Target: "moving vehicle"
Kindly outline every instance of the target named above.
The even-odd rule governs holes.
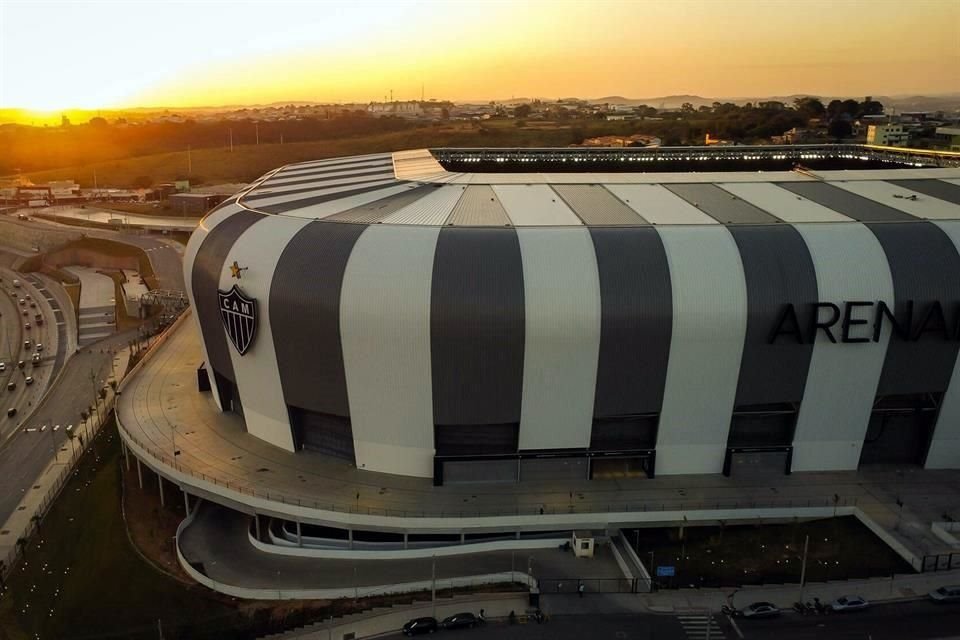
[[[24,348],[26,349],[30,349],[32,346],[32,340],[28,339],[24,340]]]
[[[410,620],[402,627],[402,633],[407,636],[421,635],[436,632],[439,627],[436,619],[432,617],[422,617]]]
[[[41,360],[41,354],[35,352],[32,356],[32,362],[35,363],[39,363]]]
[[[36,350],[37,352],[41,352],[45,349],[44,348],[43,344],[38,342],[36,345]]]
[[[830,608],[835,612],[849,612],[861,610],[868,608],[870,604],[866,599],[861,596],[853,595],[849,595],[838,598],[831,603]]]
[[[23,369],[25,366],[25,361],[21,360],[19,360],[17,364],[17,365],[19,369]]]
[[[467,612],[464,612],[455,614],[444,619],[441,623],[442,629],[454,629],[468,627],[473,627],[477,625],[479,621],[477,617],[473,613]]]
[[[12,391],[16,389],[16,382],[12,381],[7,384],[7,389],[8,391]]]
[[[0,362],[0,372],[4,372],[6,369],[6,367],[5,362]]]
[[[26,304],[26,303],[25,299],[21,298],[20,297],[18,304],[21,306],[25,306]]]
[[[15,408],[9,408],[7,411],[7,415],[8,417],[12,417],[16,415],[17,413],[17,409]]]
[[[43,325],[44,323],[43,316],[39,313],[35,315],[35,323],[39,326]]]
[[[19,280],[18,279],[14,279],[12,282],[14,288],[20,288],[21,284]]]
[[[28,387],[34,383],[34,378],[31,376],[27,376],[25,379],[25,383]]]
[[[25,330],[29,330],[31,329],[31,325],[28,321],[26,324],[25,322]]]
[[[947,603],[960,602],[960,586],[942,586],[937,589],[929,593],[929,597],[933,602],[940,603]]]
[[[767,602],[754,602],[740,611],[743,618],[763,618],[778,617],[781,613],[779,608],[774,604]]]

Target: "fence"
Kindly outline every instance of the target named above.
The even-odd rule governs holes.
[[[611,578],[607,577],[601,578],[567,578],[538,578],[538,584],[541,594],[574,594],[578,593],[582,584],[584,593],[636,593],[650,591],[645,586],[645,582],[637,578]]]

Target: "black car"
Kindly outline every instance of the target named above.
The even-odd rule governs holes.
[[[463,612],[447,617],[441,622],[441,626],[445,629],[454,629],[466,627],[475,627],[478,623],[478,619],[473,613],[467,612]]]
[[[437,620],[432,617],[422,617],[411,620],[404,625],[402,629],[402,633],[407,636],[411,636],[425,634],[433,633],[439,629]]]
[[[16,383],[12,381],[7,384],[7,389],[8,391],[12,391],[16,389]]]
[[[17,413],[17,409],[15,408],[9,408],[7,412],[8,417],[12,417],[16,415]]]

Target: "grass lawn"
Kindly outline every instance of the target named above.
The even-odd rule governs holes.
[[[580,120],[569,123],[538,123],[518,128],[513,120],[489,120],[479,124],[459,122],[386,133],[310,142],[235,146],[234,152],[221,148],[194,149],[191,154],[192,172],[190,176],[193,183],[214,184],[248,182],[283,164],[334,157],[430,147],[465,147],[476,146],[505,147],[566,146],[585,137],[618,132],[621,123],[608,123],[596,120]],[[28,173],[24,176],[37,184],[52,180],[73,179],[85,187],[93,187],[95,171],[99,186],[128,187],[140,176],[149,176],[155,184],[187,176],[188,161],[187,151],[135,157]]]
[[[627,539],[643,560],[648,561],[652,551],[654,566],[675,566],[676,577],[664,579],[663,587],[715,586],[738,586],[746,584],[799,583],[805,535],[810,535],[806,582],[886,576],[896,573],[913,573],[911,566],[852,516],[783,524],[741,525],[721,527],[686,527],[681,541],[678,527],[624,530]]]

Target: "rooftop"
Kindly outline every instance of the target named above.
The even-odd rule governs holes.
[[[796,146],[780,147],[668,148],[655,149],[609,148],[525,149],[426,149],[306,162],[284,166],[260,178],[235,198],[243,208],[257,212],[347,223],[477,227],[582,226],[631,226],[687,224],[770,224],[808,222],[864,222],[960,219],[960,154],[935,154],[878,147],[843,145]]]

